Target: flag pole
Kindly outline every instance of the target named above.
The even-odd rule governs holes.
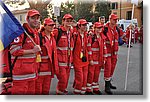
[[[29,34],[24,30],[25,33],[29,38],[34,45],[35,47],[37,45],[33,40]]]
[[[127,81],[128,75],[128,71],[129,67],[128,69],[129,65],[130,51],[131,40],[132,28],[132,23],[131,25],[130,34],[129,39],[128,52],[127,56],[127,60],[126,71],[125,84],[125,92],[127,88]],[[132,15],[131,20],[133,20],[134,12],[134,5],[133,3],[132,11]]]

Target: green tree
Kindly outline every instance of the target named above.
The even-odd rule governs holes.
[[[42,16],[41,17],[42,22],[44,19],[48,17],[48,13],[49,13],[47,9],[49,8],[47,7],[51,7],[53,6],[48,6],[51,1],[52,0],[27,0],[30,6],[30,9],[35,9],[39,11]]]
[[[62,19],[64,15],[69,13],[70,14],[74,17],[74,7],[75,7],[73,3],[74,2],[69,2],[69,1],[65,3],[61,3],[60,12],[60,17],[59,15],[58,20],[61,24]]]
[[[110,6],[110,2],[102,0],[97,0],[96,2],[95,15],[97,21],[99,20],[97,19],[101,16],[105,16],[107,21],[109,17],[109,16],[111,13]]]
[[[87,21],[91,21],[89,20],[93,17],[93,13],[92,10],[93,4],[90,2],[85,2],[81,1],[77,3],[79,4],[76,5],[77,14],[74,15],[76,15],[75,19],[78,20],[82,18],[86,19]]]

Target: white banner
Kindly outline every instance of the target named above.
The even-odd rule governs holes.
[[[138,0],[131,0],[132,5],[133,4],[138,5]]]
[[[60,16],[60,7],[54,6],[54,15],[56,16]]]

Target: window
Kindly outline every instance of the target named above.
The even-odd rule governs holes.
[[[113,4],[112,2],[112,9],[118,9],[118,2],[114,2]]]
[[[22,21],[22,15],[20,15],[20,21]]]
[[[127,15],[126,18],[127,20],[131,20],[132,12],[133,11],[127,11]]]
[[[117,15],[117,12],[113,12],[113,14]]]

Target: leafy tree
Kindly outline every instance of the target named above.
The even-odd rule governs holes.
[[[88,2],[79,1],[81,2],[77,2],[79,3],[76,5],[77,14],[74,15],[76,15],[75,19],[78,20],[82,18],[86,19],[87,21],[91,21],[90,20],[93,16],[92,10],[93,4],[87,1]]]
[[[27,0],[29,4],[31,9],[35,9],[39,11],[42,16],[41,17],[42,22],[44,19],[45,18],[49,17],[48,16],[48,10],[47,12],[48,7],[49,4],[51,0]],[[51,6],[49,6],[49,7],[53,7]]]
[[[69,13],[70,14],[74,17],[74,13],[75,11],[74,10],[75,6],[73,2],[69,2],[69,1],[65,3],[61,3],[60,12],[60,17],[59,15],[58,20],[61,24],[62,19],[64,15]]]
[[[96,5],[95,12],[95,16],[98,21],[98,17],[103,16],[107,17],[106,18],[106,20],[108,20],[109,16],[111,13],[110,6],[110,2],[102,0],[97,0]]]

